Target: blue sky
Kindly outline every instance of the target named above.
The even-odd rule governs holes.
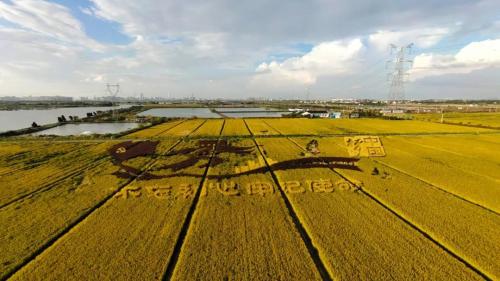
[[[0,95],[52,95],[93,96],[102,94],[104,83],[121,83],[124,95],[132,96],[142,93],[148,96],[190,96],[193,92],[200,97],[277,97],[286,98],[304,96],[307,88],[314,99],[363,97],[384,99],[388,93],[386,61],[391,59],[388,44],[404,45],[415,43],[410,57],[414,62],[409,70],[410,78],[406,86],[409,98],[499,98],[498,82],[490,79],[500,72],[500,14],[500,2],[491,0],[471,1],[461,0],[453,1],[427,0],[416,3],[381,0],[376,3],[358,0],[328,2],[316,0],[289,2],[258,0],[247,2],[224,1],[210,2],[198,0],[189,1],[59,0],[0,0],[0,48],[7,51],[0,58]]]
[[[93,3],[91,1],[83,0],[54,0],[53,2],[68,7],[72,15],[81,22],[84,27],[86,35],[102,43],[119,44],[128,44],[132,42],[133,38],[131,38],[122,32],[122,28],[120,24],[109,20],[105,20],[91,15],[85,14],[81,9],[88,9],[94,7]]]

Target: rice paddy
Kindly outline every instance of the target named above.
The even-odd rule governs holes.
[[[116,139],[84,140],[4,139],[0,143],[0,280],[323,280],[498,280],[500,275],[500,131],[494,125],[498,120],[489,115],[483,125],[437,123],[433,120],[331,119],[276,119],[268,118],[175,120],[153,126]]]

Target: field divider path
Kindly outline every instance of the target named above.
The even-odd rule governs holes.
[[[499,213],[484,206],[461,196],[451,192],[425,180],[415,176],[407,172],[396,167],[379,160],[373,159],[371,159],[372,161],[381,165],[397,171],[405,175],[415,179],[424,183],[430,186],[435,189],[450,195],[462,201],[464,201],[475,206],[492,213],[500,217],[500,213]]]
[[[358,187],[360,192],[367,196],[386,210],[392,214],[422,235],[441,249],[462,263],[468,268],[476,273],[486,280],[494,280],[472,264],[458,254],[444,245],[436,239],[431,235],[412,222],[403,215],[394,210],[375,195],[365,189],[354,182],[352,180],[333,168],[328,168],[333,172],[345,180],[354,185]],[[292,140],[291,141],[301,149],[305,151],[299,144]]]
[[[163,275],[162,280],[171,280],[185,241],[188,232],[201,195],[201,192],[213,158],[217,150],[222,134],[226,120],[224,120],[220,130],[216,145],[215,145],[206,167],[201,180],[190,207],[178,236],[171,256],[167,264],[165,271]],[[194,133],[199,127],[191,132]],[[206,121],[199,126],[204,124]]]
[[[283,200],[291,218],[305,245],[308,250],[309,254],[315,265],[323,280],[333,280],[332,273],[328,271],[324,261],[321,258],[318,247],[314,245],[310,235],[305,228],[299,218],[296,212],[280,184],[278,179],[273,170],[271,169],[266,157],[261,150],[259,145],[255,139],[253,134],[245,120],[244,121],[245,125],[249,131],[251,135],[255,145],[264,161],[270,173],[273,180],[278,187],[281,196]]]
[[[342,178],[355,186],[359,188],[359,191],[391,213],[422,235],[444,251],[462,263],[467,267],[479,275],[486,280],[494,280],[472,264],[458,254],[444,245],[436,239],[431,235],[412,222],[403,215],[394,210],[375,195],[364,189],[349,178],[344,175],[333,168],[328,168]],[[304,151],[306,151],[299,144],[294,141],[290,139],[291,142]]]
[[[17,272],[27,265],[40,255],[46,250],[53,245],[65,235],[69,233],[73,229],[80,223],[82,222],[98,209],[108,202],[117,194],[125,188],[136,179],[140,177],[151,169],[157,161],[157,157],[153,158],[142,167],[144,167],[140,174],[129,179],[115,190],[105,197],[95,205],[91,208],[90,208],[81,215],[51,238],[43,245],[26,258],[18,265],[7,272],[0,279],[0,281],[7,280]],[[189,134],[182,137],[172,145],[163,153],[159,156],[163,156],[169,153],[178,145],[187,138]],[[190,132],[190,134],[197,130],[203,123],[202,123]]]

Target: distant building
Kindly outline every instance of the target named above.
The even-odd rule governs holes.
[[[303,114],[302,112],[302,116],[312,118],[329,118],[329,114],[328,111],[324,110],[311,110],[307,111],[306,110]]]
[[[353,112],[355,113],[350,113],[349,118],[359,118],[359,113]]]
[[[329,115],[330,118],[337,119],[341,118],[341,112],[331,112]]]
[[[386,115],[399,114],[403,114],[404,112],[404,110],[400,109],[383,109],[385,110],[381,110],[380,113],[385,116]]]

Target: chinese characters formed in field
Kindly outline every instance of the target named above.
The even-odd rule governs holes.
[[[354,157],[382,157],[386,155],[383,145],[378,136],[354,136],[352,137],[344,137],[344,141],[347,147],[348,152],[349,156]]]

